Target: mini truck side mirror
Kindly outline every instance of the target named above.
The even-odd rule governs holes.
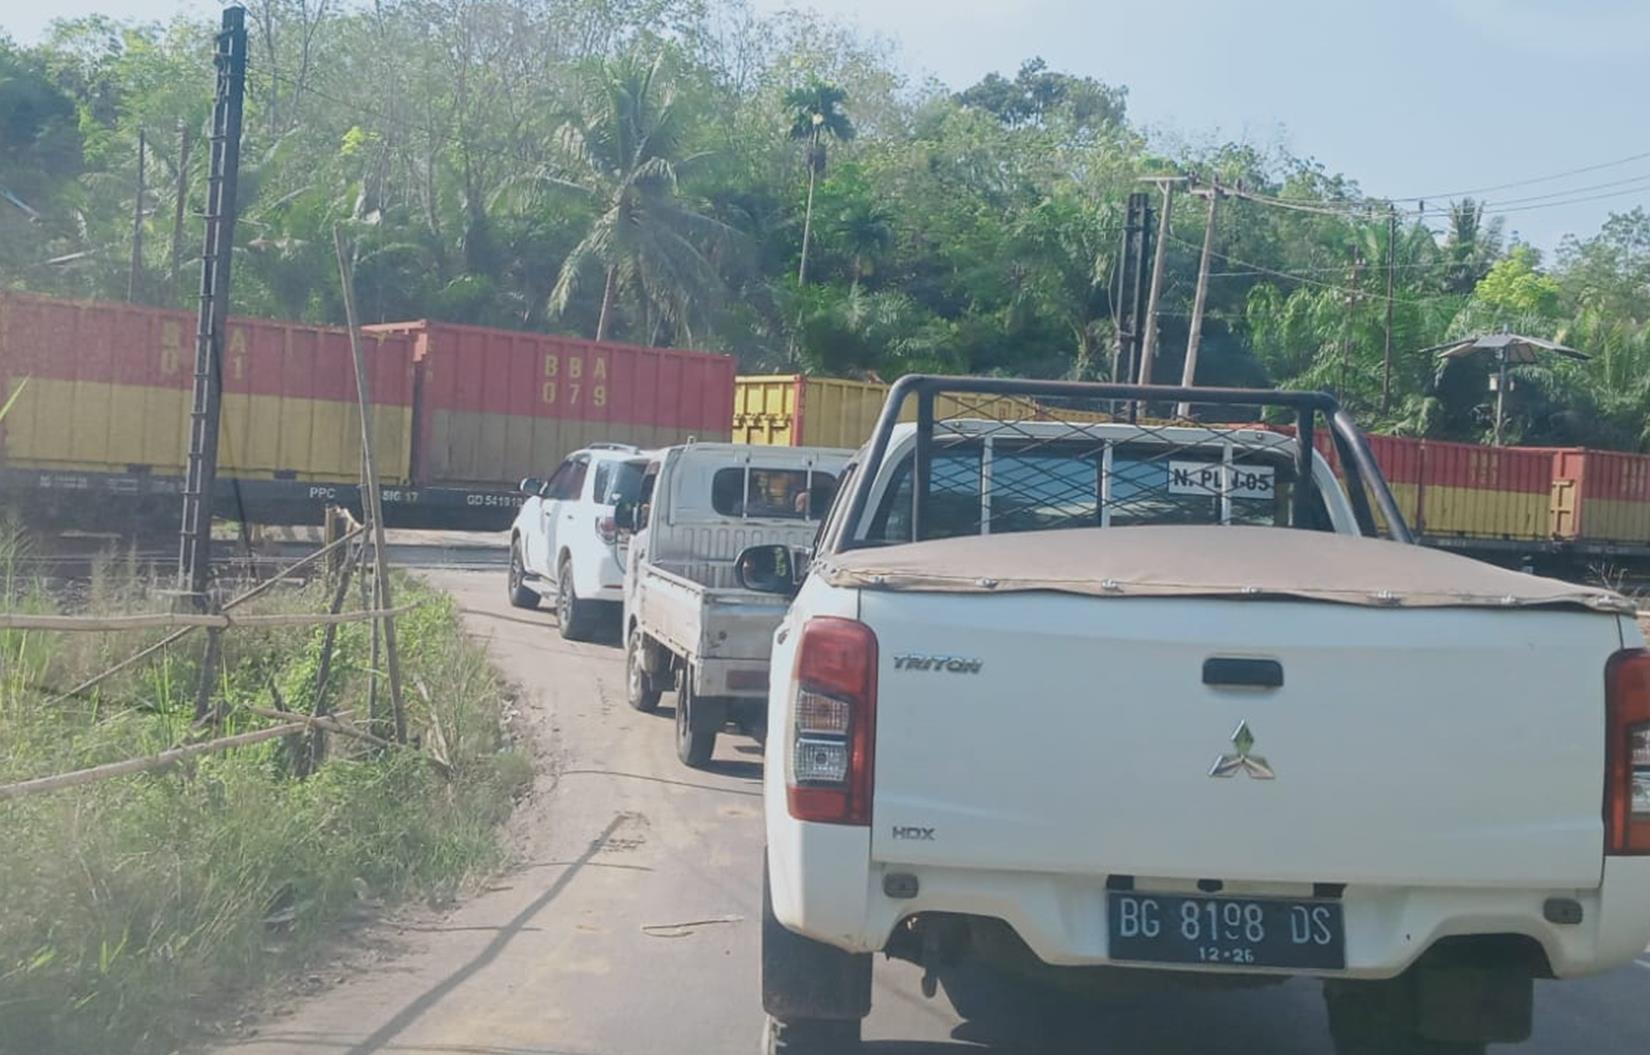
[[[634,500],[620,500],[614,504],[613,520],[619,530],[634,533],[637,529],[638,502]]]
[[[735,567],[736,579],[743,588],[753,591],[786,595],[795,594],[799,582],[798,563],[790,546],[769,544],[746,547],[737,557]]]
[[[539,496],[543,489],[544,483],[541,479],[533,477],[525,477],[518,483],[518,491],[530,497]]]

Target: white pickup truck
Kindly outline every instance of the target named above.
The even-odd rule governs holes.
[[[626,544],[623,604],[629,703],[638,710],[653,711],[665,687],[675,687],[677,753],[686,766],[701,767],[710,761],[718,734],[728,723],[760,733],[768,691],[769,642],[789,599],[739,587],[734,560],[745,547],[762,543],[800,545],[812,539],[835,492],[837,477],[851,452],[840,450],[697,443],[667,448],[632,462],[626,478],[636,481],[636,497],[621,496],[614,515],[621,532],[633,532]]]
[[[928,994],[943,984],[961,1016],[987,1016],[997,1004],[954,980],[995,971],[1070,991],[1147,984],[1248,985],[1302,975],[1322,978],[1334,1048],[1344,1055],[1475,1052],[1529,1035],[1534,978],[1572,978],[1627,964],[1650,942],[1650,659],[1629,605],[1609,592],[1529,576],[1414,545],[1362,438],[1328,395],[911,377],[895,385],[873,441],[851,464],[794,603],[774,637],[765,778],[766,854],[762,987],[769,1052],[845,1051],[857,1043],[875,952],[921,964]],[[1225,414],[1294,415],[1294,427],[933,420],[936,395],[1195,402]],[[787,592],[798,555],[767,547],[741,555],[746,585]],[[1334,463],[1313,450],[1327,418]],[[916,424],[899,424],[902,400],[917,402]]]

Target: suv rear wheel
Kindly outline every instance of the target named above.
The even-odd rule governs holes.
[[[525,585],[525,571],[519,538],[514,538],[511,543],[507,588],[509,603],[514,607],[531,609],[537,608],[540,602],[540,595]]]
[[[585,641],[590,639],[596,619],[596,613],[591,602],[581,600],[577,597],[570,559],[564,558],[559,569],[556,605],[561,636],[566,640]]]

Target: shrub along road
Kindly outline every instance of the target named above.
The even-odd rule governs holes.
[[[656,715],[635,714],[624,702],[622,656],[616,647],[567,643],[555,635],[553,615],[512,610],[505,602],[502,570],[427,572],[430,581],[452,591],[503,673],[526,688],[521,707],[541,750],[536,793],[518,816],[528,848],[525,864],[443,918],[383,936],[395,954],[222,1050],[240,1055],[459,1053],[469,1055],[746,1055],[757,1050],[761,1026],[756,967],[760,908],[761,758],[750,741],[724,736],[711,772],[687,771],[674,758],[669,694]],[[987,1036],[957,1019],[944,997],[925,1001],[910,964],[879,963],[866,1055],[960,1055],[968,1051],[1188,1055],[1215,1050],[1307,1055],[1329,1050],[1318,986],[1305,980],[1253,991],[1165,994],[1131,998],[1052,1025],[1045,1019],[1013,1037]],[[1650,1051],[1650,960],[1583,983],[1538,983],[1536,1036],[1526,1044],[1494,1051],[1624,1053]]]

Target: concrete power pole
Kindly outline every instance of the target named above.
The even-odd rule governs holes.
[[[1199,271],[1181,383],[1186,388],[1194,385],[1213,249],[1212,248],[1218,215],[1218,206],[1222,192],[1217,178],[1206,192],[1208,201],[1205,235],[1201,253]],[[1177,416],[1184,418],[1190,416],[1190,404],[1183,402],[1177,406]]]
[[[1184,177],[1160,177],[1149,179],[1158,185],[1163,198],[1155,240],[1153,267],[1144,325],[1144,337],[1142,342],[1138,383],[1151,384],[1157,339],[1159,306],[1172,211],[1175,184],[1183,181]]]
[[[1381,407],[1383,414],[1389,410],[1391,385],[1393,326],[1393,307],[1397,220],[1395,207],[1389,204],[1386,287],[1386,315],[1383,363]]]

